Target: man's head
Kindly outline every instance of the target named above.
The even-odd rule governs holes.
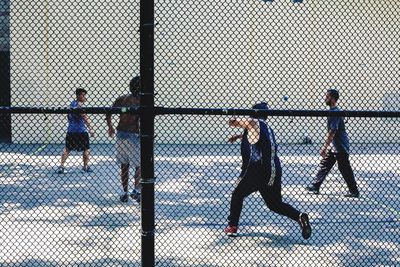
[[[328,89],[325,96],[325,102],[328,106],[332,106],[336,105],[337,100],[338,102],[339,96],[339,92],[335,89]]]
[[[77,88],[75,92],[77,100],[80,102],[84,102],[86,101],[86,97],[87,91],[85,89],[81,88]]]
[[[131,94],[135,96],[138,96],[140,88],[140,78],[141,77],[137,76],[131,79],[129,87],[130,89]]]
[[[259,102],[252,106],[252,109],[267,109],[268,111],[269,107],[268,104],[264,102]],[[261,117],[259,118],[267,119],[267,116],[263,117]]]

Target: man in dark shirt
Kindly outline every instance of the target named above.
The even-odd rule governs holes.
[[[239,220],[243,205],[244,199],[251,194],[258,191],[261,195],[269,209],[279,214],[287,217],[300,224],[303,238],[308,239],[311,235],[311,227],[307,213],[302,213],[282,200],[281,187],[281,180],[282,172],[280,160],[278,156],[278,146],[276,142],[274,132],[267,122],[266,118],[236,118],[229,120],[229,126],[237,128],[242,128],[245,132],[241,135],[236,135],[228,139],[228,142],[233,142],[241,138],[242,171],[240,177],[231,197],[230,211],[228,219],[228,225],[224,231],[228,236],[237,236],[239,224]],[[268,105],[263,102],[253,106],[254,109],[268,109]]]
[[[313,193],[318,194],[321,185],[328,174],[336,162],[337,160],[339,170],[343,177],[349,189],[350,193],[345,195],[347,197],[359,197],[359,191],[355,180],[353,171],[349,161],[349,140],[346,131],[343,117],[328,117],[327,127],[328,131],[324,144],[321,148],[320,153],[322,157],[319,170],[312,184],[306,187],[307,190]],[[334,89],[330,89],[326,92],[325,99],[325,103],[330,107],[330,111],[341,111],[337,106],[337,102],[339,98],[339,92]]]

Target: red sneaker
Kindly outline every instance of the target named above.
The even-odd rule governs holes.
[[[228,225],[224,230],[224,231],[226,234],[227,235],[231,237],[235,237],[237,236],[238,228],[237,226],[230,226]]]

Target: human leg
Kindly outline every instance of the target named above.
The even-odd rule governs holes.
[[[349,189],[350,193],[350,194],[346,196],[357,197],[359,196],[359,192],[356,181],[355,180],[354,173],[350,164],[349,159],[349,155],[346,153],[338,153],[337,158],[339,171],[340,171]]]
[[[65,148],[62,154],[61,159],[61,166],[64,167],[66,161],[70,153],[69,149],[67,148]]]
[[[330,151],[327,156],[321,160],[319,165],[319,169],[314,179],[313,183],[309,186],[306,187],[306,190],[317,194],[319,193],[319,189],[328,174],[336,162],[335,154]]]
[[[70,151],[76,149],[76,138],[74,134],[74,133],[67,132],[65,142],[65,147],[61,157],[61,167],[64,168],[65,163],[70,153]]]
[[[63,152],[61,156],[61,160],[60,165],[57,170],[56,172],[59,174],[64,174],[65,172],[65,163],[70,153],[69,149],[66,147],[65,147]]]
[[[243,205],[244,198],[251,194],[251,193],[255,191],[251,182],[249,178],[239,178],[238,184],[234,190],[232,194],[230,205],[230,213],[228,217],[228,226],[223,230],[228,236],[233,237],[237,236],[239,220]]]
[[[269,209],[274,212],[287,217],[295,221],[297,221],[299,217],[300,213],[299,211],[289,204],[282,201],[280,176],[279,179],[277,179],[272,187],[268,186],[266,182],[260,182],[262,183],[259,188],[259,191]]]
[[[128,192],[129,176],[129,164],[121,164],[120,177],[121,175],[121,184],[124,192]]]
[[[311,235],[311,227],[307,213],[301,213],[291,205],[282,201],[281,188],[281,183],[280,178],[276,182],[273,187],[269,187],[265,182],[260,188],[260,193],[266,203],[268,208],[272,211],[279,214],[287,217],[299,223],[302,232],[301,232],[304,239],[308,239]]]
[[[136,189],[139,189],[140,188],[140,184],[141,172],[140,167],[136,167],[135,169],[135,173],[134,178],[135,183],[134,185]]]
[[[90,151],[91,150],[87,149],[83,151],[83,170],[87,172],[91,172],[91,170],[88,165],[90,156]]]
[[[140,168],[138,167],[135,168],[134,183],[134,188],[130,194],[131,198],[137,202],[140,203],[141,199],[140,182],[140,174],[141,176]]]
[[[79,142],[77,146],[78,148],[78,150],[83,151],[82,155],[83,161],[83,171],[88,172],[92,172],[91,168],[89,167],[90,151],[89,137],[88,133],[84,132],[86,133],[80,133],[79,136]]]
[[[121,179],[121,183],[123,191],[123,193],[120,197],[120,201],[123,202],[127,202],[129,198],[128,192],[129,176],[129,164],[121,164],[120,175]]]
[[[239,222],[240,215],[243,207],[243,202],[245,197],[256,191],[254,185],[250,179],[245,177],[246,178],[239,178],[240,180],[238,184],[234,190],[231,197],[230,208],[230,213],[228,217],[228,222],[229,226],[238,226]]]
[[[130,194],[131,198],[135,201],[139,203],[140,203],[141,199],[140,182],[141,173],[140,166],[140,139],[138,134],[130,134],[130,139],[129,137],[128,142],[126,145],[128,160],[131,166],[135,166],[134,183],[134,187]]]
[[[128,139],[119,138],[117,134],[116,149],[116,159],[117,161],[120,165],[120,178],[123,192],[122,193],[120,197],[120,201],[123,202],[128,202],[129,196],[128,192],[129,182],[129,166],[130,168],[129,159],[129,143]]]

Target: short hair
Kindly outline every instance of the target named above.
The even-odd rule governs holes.
[[[328,92],[327,93],[331,96],[337,101],[339,98],[339,94],[338,90],[334,89],[330,89],[326,91]]]
[[[252,109],[264,109],[269,110],[269,107],[267,103],[265,102],[261,102],[254,104],[252,107]],[[268,117],[266,116],[261,116],[261,118],[265,119]]]
[[[81,93],[87,94],[87,91],[85,89],[81,88],[77,88],[75,92],[77,98],[80,94],[83,94]]]
[[[130,91],[134,96],[137,96],[139,92],[140,88],[140,76],[134,76],[136,77],[132,78],[129,85]]]

